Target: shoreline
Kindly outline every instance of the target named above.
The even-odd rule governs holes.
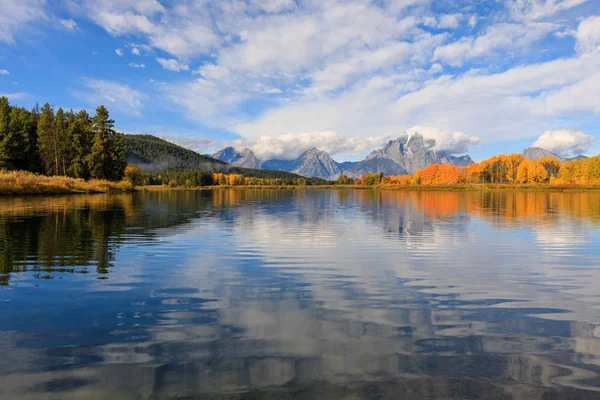
[[[258,185],[254,186],[236,185],[201,186],[197,187],[156,185],[135,186],[128,181],[113,182],[102,180],[92,180],[88,181],[61,176],[50,177],[27,173],[12,173],[8,174],[0,174],[0,197],[17,196],[82,194],[123,193],[141,191],[226,190],[360,190],[383,191],[436,192],[594,192],[600,192],[600,185],[565,184],[561,185],[551,184],[464,184],[442,185],[401,185],[383,184],[370,186],[360,185]]]
[[[183,190],[216,190],[220,189],[251,190],[363,190],[386,191],[426,191],[447,192],[451,191],[458,192],[485,192],[508,191],[551,192],[593,192],[600,191],[600,185],[576,185],[572,184],[566,185],[538,184],[467,184],[445,185],[393,185],[385,184],[383,185],[368,186],[358,185],[316,185],[308,186],[293,185],[231,186],[227,185],[194,187],[178,186],[172,187],[161,185],[149,185],[140,187],[141,190],[150,191]]]

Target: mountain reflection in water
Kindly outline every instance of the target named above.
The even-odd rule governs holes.
[[[61,399],[278,398],[525,399],[600,399],[600,193],[339,191],[331,190],[243,190],[187,191],[177,190],[117,195],[0,198],[0,399]]]

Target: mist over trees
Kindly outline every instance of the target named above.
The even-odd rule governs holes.
[[[110,119],[108,110],[103,106],[98,107],[94,116],[90,117],[84,109],[76,113],[72,110],[66,111],[61,108],[55,111],[49,103],[44,104],[41,108],[37,105],[30,110],[15,105],[11,105],[6,97],[0,97],[0,167],[9,170],[22,170],[49,175],[60,175],[85,179],[95,179],[120,180],[123,176],[126,165],[124,136],[114,130],[114,121]]]

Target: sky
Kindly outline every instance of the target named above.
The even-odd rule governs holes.
[[[206,154],[227,146],[253,149],[260,158],[292,158],[313,146],[329,152],[338,161],[357,160],[408,130],[436,140],[436,149],[455,154],[468,153],[477,161],[499,153],[519,152],[534,144],[565,156],[600,154],[600,0],[167,0],[0,0],[0,95],[8,96],[11,103],[31,107],[37,102],[65,108],[94,110],[101,103],[108,108],[120,132],[154,134]]]

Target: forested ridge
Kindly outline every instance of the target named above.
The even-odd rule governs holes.
[[[153,172],[167,170],[177,171],[190,170],[209,170],[227,165],[227,163],[205,155],[200,154],[167,141],[158,137],[146,134],[126,134],[125,137],[127,162],[139,165],[144,171]]]

